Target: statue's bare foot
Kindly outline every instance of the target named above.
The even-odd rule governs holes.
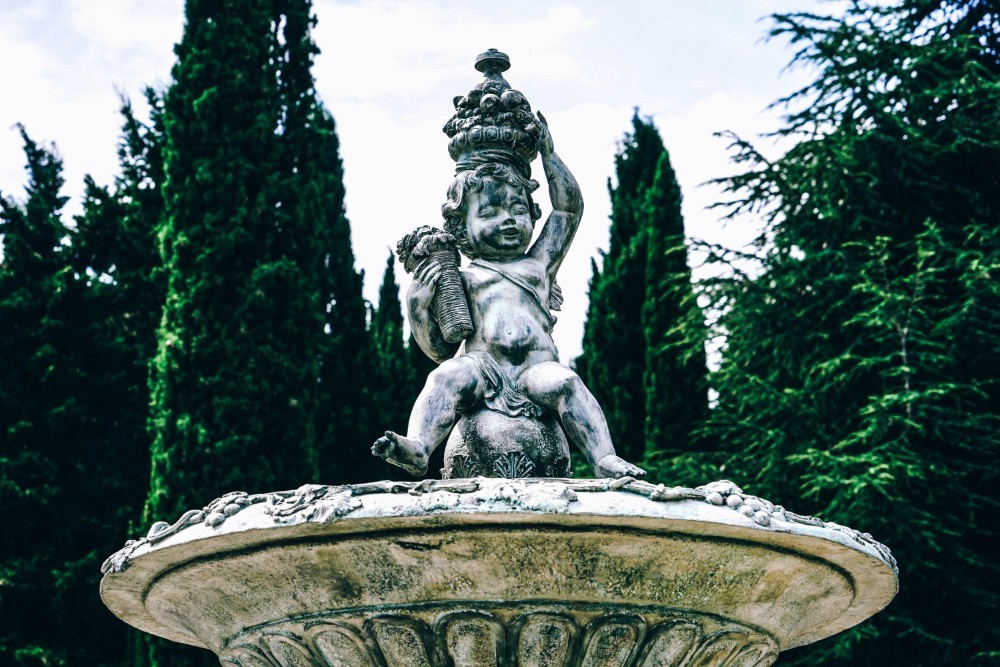
[[[390,431],[386,431],[384,436],[378,439],[373,445],[371,449],[372,454],[381,458],[392,464],[397,466],[416,476],[424,475],[427,471],[428,465],[428,458],[421,443],[418,439],[405,437]]]
[[[595,478],[617,478],[628,476],[639,478],[646,475],[646,471],[634,465],[615,455],[608,455],[603,458],[594,465]]]

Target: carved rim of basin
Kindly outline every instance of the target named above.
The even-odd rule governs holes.
[[[231,493],[169,525],[156,524],[147,538],[129,544],[106,562],[100,595],[114,614],[143,631],[220,653],[225,664],[380,664],[411,664],[392,659],[393,652],[427,654],[412,664],[492,664],[484,652],[525,665],[546,651],[563,656],[550,664],[605,664],[599,657],[626,651],[606,664],[770,665],[780,651],[816,641],[857,624],[885,607],[898,590],[897,569],[888,549],[858,531],[798,515],[744,493],[727,481],[693,489],[667,488],[633,480],[476,479],[338,486],[306,486],[294,491],[254,495]],[[672,663],[661,657],[683,645],[687,652]]]

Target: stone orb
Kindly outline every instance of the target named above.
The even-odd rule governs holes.
[[[481,476],[513,478],[530,477],[568,477],[570,469],[570,455],[568,441],[556,416],[550,412],[538,417],[514,417],[484,408],[462,417],[453,430],[446,444],[442,477],[446,479]]]

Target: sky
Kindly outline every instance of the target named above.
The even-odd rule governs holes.
[[[441,226],[440,207],[454,171],[442,127],[453,113],[452,98],[469,90],[482,79],[473,66],[477,54],[494,47],[508,54],[513,65],[504,77],[547,117],[557,151],[580,183],[586,207],[581,227],[558,276],[566,299],[554,336],[564,363],[580,353],[591,258],[607,247],[610,207],[606,185],[614,170],[614,154],[636,108],[659,127],[682,189],[687,236],[739,247],[755,235],[756,221],[745,218],[723,225],[719,211],[705,208],[724,197],[708,180],[734,173],[725,140],[712,135],[729,129],[749,139],[777,128],[781,112],[767,106],[810,80],[810,71],[786,68],[793,52],[783,40],[765,41],[769,13],[785,11],[834,11],[836,6],[814,0],[577,0],[561,1],[495,0],[313,0],[318,23],[313,35],[321,51],[313,68],[318,93],[335,117],[345,168],[346,203],[358,268],[365,271],[365,296],[374,303],[390,247],[420,224]],[[144,86],[166,87],[174,60],[172,49],[183,31],[183,3],[179,0],[1,0],[0,11],[0,193],[21,200],[26,179],[17,123],[22,123],[35,141],[53,142],[64,160],[69,216],[79,212],[85,173],[104,185],[113,181],[117,167],[116,143],[120,132],[119,95],[129,96],[139,110]],[[546,216],[551,209],[538,161],[533,174],[544,184],[536,196]],[[759,140],[764,152],[781,150],[768,139]],[[397,276],[405,291],[408,281],[397,263]]]

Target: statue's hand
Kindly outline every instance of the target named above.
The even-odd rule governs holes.
[[[427,258],[415,269],[413,283],[411,288],[413,297],[426,304],[431,302],[436,293],[437,285],[441,275],[441,269],[440,264]]]
[[[634,465],[615,455],[608,455],[598,461],[594,466],[594,473],[596,478],[619,478],[625,476],[640,478],[646,475],[646,471]]]
[[[538,121],[529,125],[526,130],[538,130],[538,134],[537,147],[540,154],[544,157],[551,156],[554,152],[554,143],[544,115],[539,111],[537,114]]]

